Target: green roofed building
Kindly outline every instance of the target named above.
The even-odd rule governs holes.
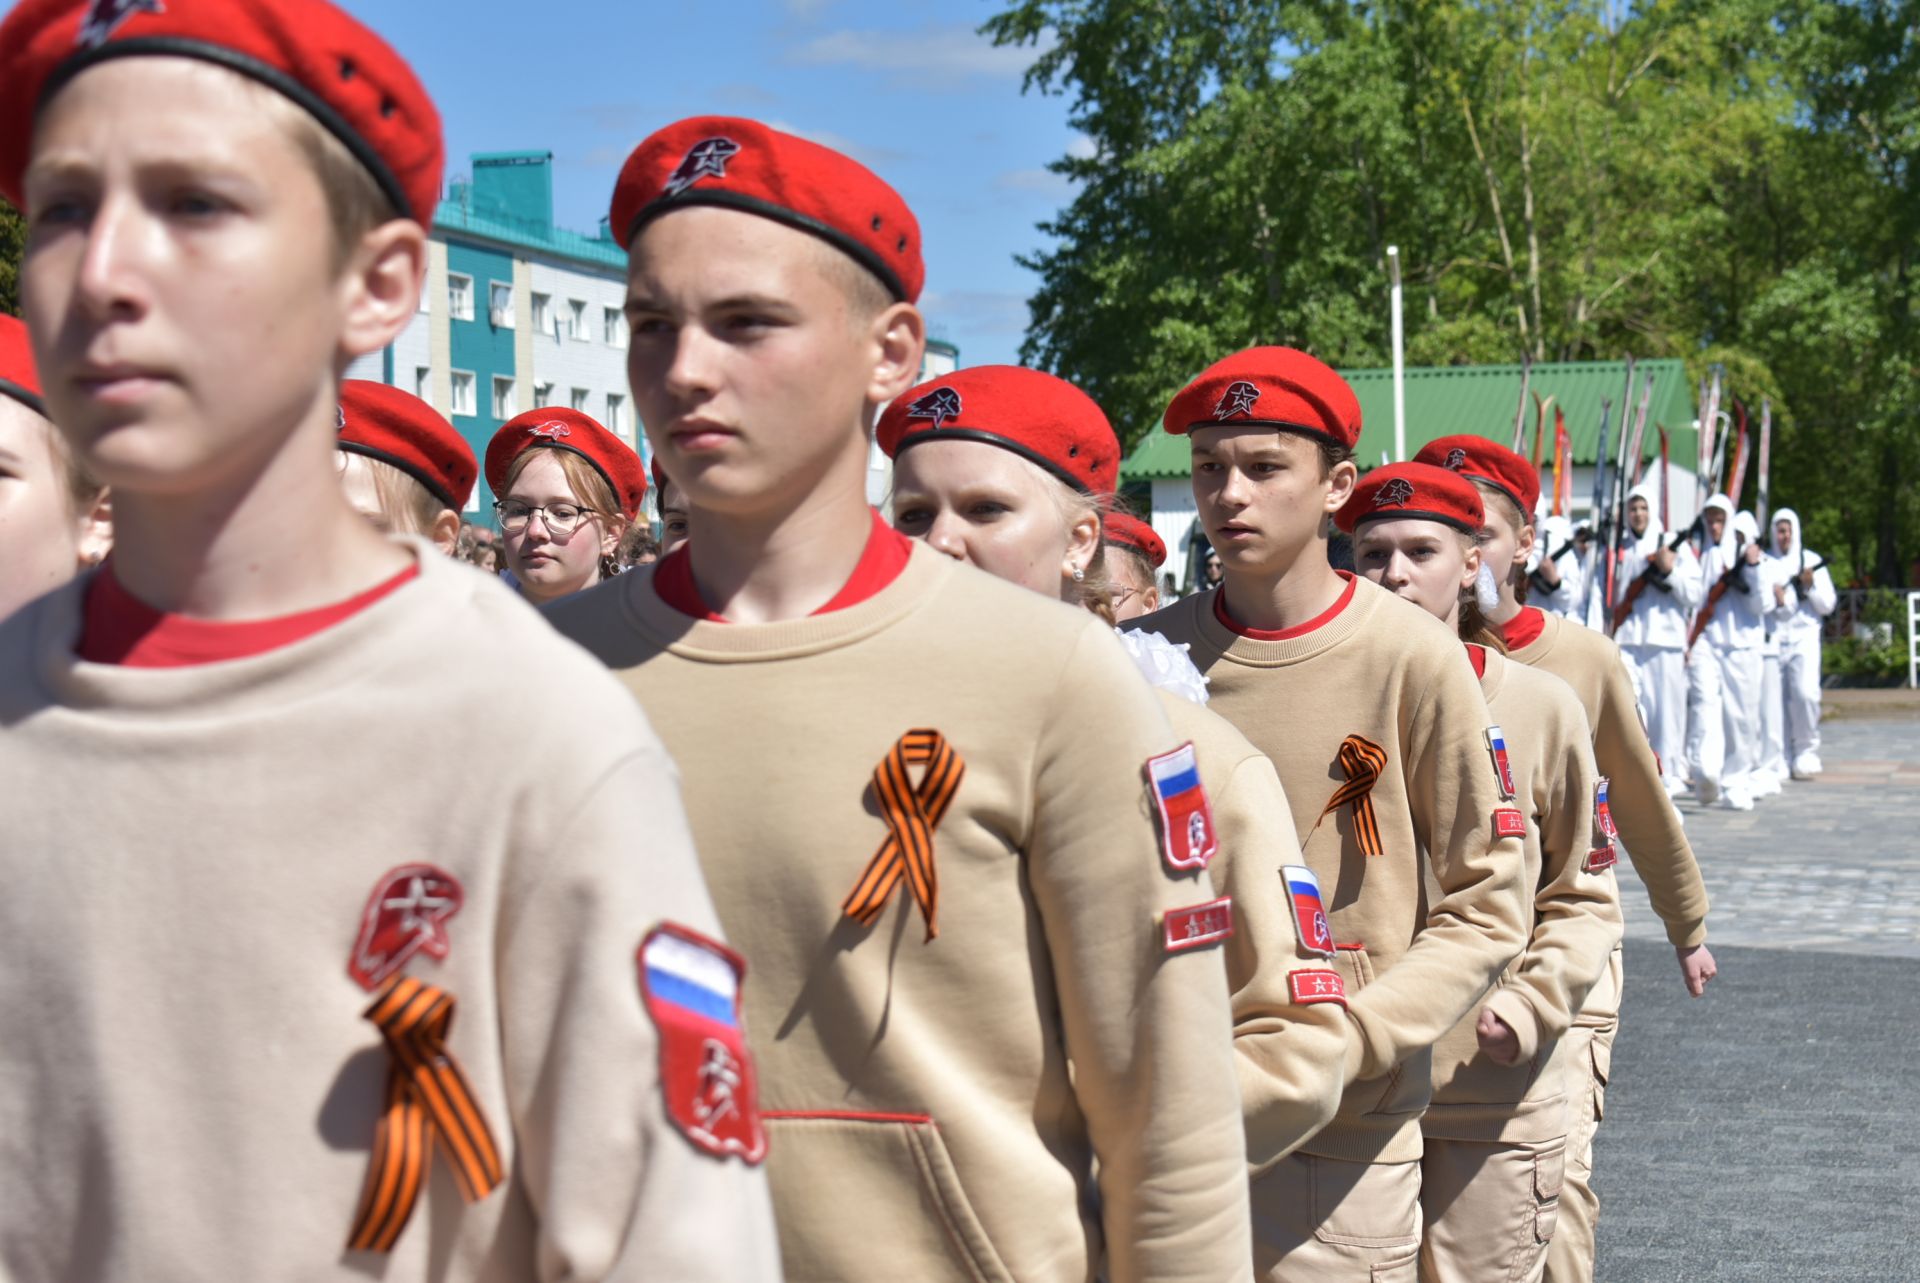
[[[1469,432],[1510,444],[1521,388],[1522,366],[1516,365],[1420,367],[1405,369],[1405,439],[1408,458],[1433,439]],[[1578,517],[1589,509],[1603,402],[1611,402],[1609,456],[1617,453],[1627,367],[1618,361],[1534,365],[1528,392],[1550,398],[1541,451],[1542,493],[1551,496],[1554,409],[1564,413],[1573,463],[1571,516]],[[1132,451],[1120,470],[1123,487],[1135,499],[1147,499],[1153,525],[1169,546],[1168,572],[1184,587],[1192,570],[1195,531],[1188,442],[1154,426]],[[1668,509],[1688,521],[1704,497],[1695,493],[1694,469],[1697,447],[1695,396],[1681,360],[1641,361],[1636,367],[1635,409],[1647,375],[1654,377],[1641,460],[1651,474],[1658,474],[1659,425],[1668,429],[1673,490]],[[1341,370],[1359,399],[1363,428],[1355,459],[1363,470],[1392,459],[1394,442],[1393,382],[1391,369]],[[1536,419],[1529,396],[1522,452],[1531,454]]]

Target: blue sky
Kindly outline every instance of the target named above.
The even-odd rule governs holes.
[[[965,364],[1015,361],[1034,278],[1012,260],[1044,243],[1035,227],[1065,204],[1070,189],[1044,166],[1076,144],[1064,99],[1021,93],[1021,75],[1035,55],[1032,49],[996,50],[973,30],[998,9],[984,0],[945,6],[914,0],[739,0],[692,6],[546,0],[345,0],[346,6],[386,36],[417,68],[441,108],[446,127],[450,174],[464,173],[472,152],[543,148],[555,153],[557,221],[590,232],[605,213],[614,178],[631,147],[654,128],[683,116],[708,113],[749,115],[847,151],[899,188],[922,223],[929,268],[924,306],[933,332],[960,345]]]

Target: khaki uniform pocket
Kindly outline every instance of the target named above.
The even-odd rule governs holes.
[[[1565,1173],[1566,1141],[1562,1139],[1543,1147],[1533,1160],[1534,1174],[1533,1189],[1535,1202],[1534,1235],[1537,1244],[1545,1245],[1551,1241],[1556,1226]]]
[[[1014,1283],[973,1208],[937,1125],[927,1116],[824,1112],[816,1113],[768,1113],[768,1162],[787,1278],[797,1282],[874,1276],[877,1261],[894,1277],[957,1283]]]

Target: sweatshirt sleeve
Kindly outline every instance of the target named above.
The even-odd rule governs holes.
[[[1558,1038],[1567,1031],[1623,932],[1616,880],[1609,863],[1597,871],[1587,870],[1588,854],[1611,843],[1595,822],[1597,775],[1585,720],[1569,691],[1566,715],[1554,719],[1549,743],[1541,745],[1544,788],[1537,817],[1542,863],[1541,886],[1534,899],[1534,929],[1518,964],[1489,998],[1487,1005],[1518,1034],[1522,1059],[1534,1056],[1542,1042]]]
[[[1688,545],[1683,545],[1676,554],[1675,564],[1668,580],[1676,602],[1683,610],[1693,610],[1701,604],[1705,594],[1703,569],[1699,558]]]
[[[1601,690],[1598,725],[1594,729],[1594,754],[1599,773],[1610,780],[1610,807],[1628,855],[1674,947],[1688,948],[1705,942],[1708,898],[1699,867],[1661,780],[1659,766],[1639,717],[1631,679],[1617,650],[1608,654]]]
[[[1352,998],[1351,1013],[1363,1030],[1365,1053],[1358,1078],[1375,1078],[1409,1055],[1434,1043],[1470,1011],[1521,949],[1526,939],[1525,857],[1521,838],[1493,834],[1494,811],[1504,805],[1484,735],[1492,720],[1462,647],[1454,645],[1447,656],[1436,655],[1427,685],[1411,715],[1402,766],[1417,836],[1423,842],[1439,894],[1406,954]]]
[[[668,920],[718,941],[721,933],[695,857],[674,767],[657,745],[627,754],[578,798],[537,799],[517,844],[522,855],[504,887],[500,957],[499,1036],[517,1151],[536,1223],[538,1276],[542,1279],[605,1279],[775,1281],[782,1269],[764,1169],[697,1149],[668,1119],[660,1077],[660,1042],[640,993],[636,951],[651,927]]]
[[[1304,864],[1290,808],[1272,761],[1256,750],[1226,770],[1218,792],[1208,783],[1223,854],[1213,865],[1219,892],[1233,899],[1235,928],[1226,950],[1239,1087],[1251,1174],[1260,1174],[1334,1119],[1344,1086],[1357,1072],[1361,1056],[1359,1028],[1349,1017],[1344,1002],[1293,1002],[1290,977],[1294,971],[1333,970],[1325,956],[1308,951],[1295,926],[1281,868]]]
[[[1837,605],[1837,592],[1828,568],[1823,566],[1814,572],[1812,589],[1806,594],[1806,599],[1815,613],[1823,618],[1832,614]]]
[[[1114,1283],[1249,1281],[1251,1264],[1244,1135],[1236,1083],[1229,996],[1222,950],[1216,944],[1169,953],[1163,942],[1163,920],[1170,911],[1211,902],[1216,896],[1206,870],[1175,875],[1164,862],[1146,783],[1146,760],[1177,747],[1166,718],[1113,635],[1089,616],[1086,631],[1052,686],[1056,693],[1036,746],[1032,825],[1026,850],[1028,875],[1045,933],[1077,1096],[1098,1161],[1109,1276]]]

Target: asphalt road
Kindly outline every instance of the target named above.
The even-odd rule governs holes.
[[[1829,774],[1743,814],[1683,807],[1716,909],[1708,924],[1721,975],[1701,1001],[1687,998],[1641,889],[1627,877],[1627,984],[1605,1120],[1596,1139],[1596,1187],[1601,1198],[1597,1283],[1686,1283],[1770,1281],[1920,1283],[1920,924],[1911,913],[1920,893],[1920,719],[1829,723],[1823,750]]]

